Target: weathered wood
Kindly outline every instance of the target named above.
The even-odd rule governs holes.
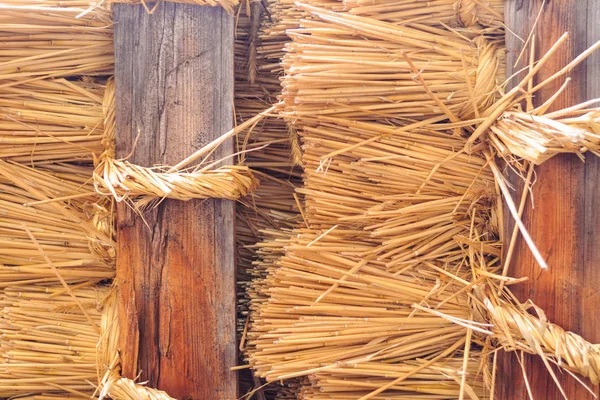
[[[600,164],[594,155],[589,155],[585,164],[575,156],[558,156],[536,169],[537,181],[533,190],[534,209],[527,208],[523,220],[549,266],[549,270],[542,272],[533,259],[524,242],[519,242],[509,273],[513,276],[530,276],[530,282],[512,288],[521,301],[531,299],[544,309],[549,319],[595,343],[600,342],[600,320],[595,316],[600,308],[600,211],[600,187],[598,183]],[[567,43],[541,72],[536,81],[541,82],[600,38],[597,22],[600,15],[600,3],[596,0],[547,0],[535,31],[536,39],[536,59],[540,58],[563,33],[568,31],[570,35]],[[594,60],[575,69],[570,75],[573,79],[572,84],[554,105],[554,109],[566,107],[600,95],[599,86],[600,74],[598,59],[596,55]],[[508,27],[523,39],[528,39],[543,0],[507,0],[505,18]],[[512,353],[501,358],[498,375],[499,398],[508,400],[528,398],[521,367]],[[524,363],[534,399],[561,399],[561,394],[538,357],[528,356]],[[522,41],[507,33],[507,76],[526,65],[530,52],[525,52],[523,59],[515,68],[515,61],[523,46]],[[593,399],[592,395],[566,373],[558,373],[560,383],[570,399]],[[539,105],[556,91],[563,80],[550,85],[535,96],[534,104]],[[522,181],[511,175],[512,184],[516,187],[515,200],[522,189]],[[510,218],[506,212],[507,224],[512,229]],[[596,394],[600,394],[598,387],[592,387]]]
[[[124,362],[124,375],[135,379],[141,370],[141,379],[179,399],[237,399],[237,378],[229,369],[236,364],[234,248],[234,202],[218,200],[182,202],[166,200],[155,209],[138,216],[128,206],[120,204],[117,211],[118,246],[117,259],[117,275],[120,299],[121,349]],[[132,153],[130,161],[144,166],[174,164],[233,127],[233,19],[219,7],[205,7],[164,2],[152,16],[140,5],[114,5],[115,31],[117,130],[117,157],[125,157]],[[220,159],[233,153],[233,142],[227,142],[213,157]]]

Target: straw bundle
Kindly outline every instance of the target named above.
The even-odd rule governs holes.
[[[96,365],[98,339],[99,341],[102,304],[108,292],[107,288],[82,285],[70,289],[84,307],[85,315],[73,302],[71,295],[63,287],[44,287],[28,285],[4,287],[2,297],[3,312],[0,316],[0,324],[2,335],[0,343],[0,391],[3,396],[14,396],[27,394],[48,395],[64,393],[80,397],[89,397],[94,393],[99,372]],[[90,317],[95,326],[90,325]]]
[[[496,29],[501,33],[503,24],[504,0],[488,0],[484,1],[474,0],[363,0],[344,0],[344,7],[350,14],[363,16],[379,20],[384,20],[398,23],[403,25],[416,22],[433,25],[445,25],[457,28],[479,25],[489,31]]]
[[[302,5],[301,9],[309,11],[314,20],[301,20],[302,29],[289,31],[293,41],[287,47],[288,54],[282,62],[287,74],[283,81],[283,98],[292,117],[323,115],[357,119],[410,118],[426,119],[435,116],[444,116],[454,122],[472,117],[493,103],[496,96],[497,77],[503,75],[502,56],[497,43],[480,37],[474,41],[447,29],[414,24],[403,26]]]
[[[55,3],[50,2],[45,9],[46,3],[21,1],[16,4],[3,2],[0,18],[0,40],[3,44],[0,53],[0,89],[45,77],[59,77],[79,75],[104,75],[112,73],[114,61],[112,39],[112,29],[109,11],[100,7],[85,12],[90,2],[83,4],[79,2],[67,3],[66,7],[52,7]]]
[[[103,85],[87,78],[80,81],[70,81],[62,79],[38,80],[0,89],[0,158],[24,163],[73,162],[89,162],[103,151],[102,141],[104,137],[103,116],[102,107]]]
[[[0,286],[31,283],[56,282],[59,274],[68,282],[97,281],[113,277],[114,244],[111,237],[112,224],[109,205],[101,205],[89,181],[91,169],[82,168],[58,166],[55,170],[28,167],[0,161],[0,238],[4,244],[0,252]],[[26,227],[31,230],[39,241],[39,248],[26,233]]]

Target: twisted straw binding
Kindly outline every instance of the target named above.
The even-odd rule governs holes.
[[[600,149],[600,132],[598,128],[600,120],[600,110],[594,110],[574,118],[557,120],[543,116],[538,116],[520,112],[506,112],[495,124],[490,127],[492,143],[501,155],[507,155],[511,154],[520,157],[537,165],[560,153],[574,153],[578,155],[590,151],[597,154]]]
[[[193,199],[219,198],[232,200],[236,200],[251,193],[258,185],[258,180],[247,166],[226,166],[213,170],[203,168],[193,172],[178,172],[168,167],[157,167],[151,168],[139,166],[128,162],[115,159],[115,94],[114,79],[110,79],[107,83],[103,102],[104,122],[106,137],[103,143],[105,148],[93,173],[95,190],[101,195],[114,197],[117,201],[130,200],[136,201],[138,206],[142,207],[162,198],[168,198],[186,201]]]
[[[484,298],[484,303],[491,317],[491,321],[494,325],[494,336],[505,350],[510,351],[520,350],[532,354],[538,354],[543,360],[550,359],[553,363],[589,378],[593,384],[598,384],[600,380],[600,345],[594,345],[575,333],[566,331],[557,325],[547,321],[544,311],[530,301],[526,305],[533,308],[539,317],[533,315],[515,306],[502,302],[495,304],[488,298]]]
[[[222,167],[218,169],[187,173],[181,172],[168,172],[163,167],[148,168],[135,165],[125,161],[107,160],[103,163],[101,171],[96,170],[94,174],[94,181],[97,192],[106,196],[113,196],[118,202],[128,198],[143,198],[143,201],[152,201],[151,197],[162,198],[168,198],[186,201],[192,199],[220,198],[232,200],[236,200],[248,194],[257,186],[258,181],[247,166],[232,166]]]

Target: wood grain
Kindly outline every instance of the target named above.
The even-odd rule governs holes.
[[[120,296],[121,349],[124,362],[124,375],[130,378],[139,378],[179,399],[237,399],[237,378],[229,369],[236,364],[235,324],[234,203],[226,200],[216,200],[181,202],[165,200],[155,209],[138,216],[125,205],[119,205],[117,212],[118,226],[117,276]],[[141,5],[114,4],[115,33],[117,128],[117,157],[131,156],[130,161],[139,165],[174,164],[233,127],[233,19],[219,7],[206,7],[165,2],[150,16]],[[228,142],[213,156],[219,159],[233,154],[233,142]]]
[[[529,282],[512,287],[520,301],[531,299],[544,309],[549,319],[567,329],[575,332],[596,343],[600,342],[600,320],[595,316],[600,306],[600,211],[600,187],[598,183],[600,164],[591,154],[583,164],[576,156],[567,155],[554,158],[536,169],[537,181],[533,190],[533,210],[530,203],[525,211],[524,222],[549,266],[549,270],[541,272],[523,241],[519,242],[509,273],[513,276],[530,276]],[[551,75],[600,38],[600,30],[596,24],[600,15],[600,2],[592,0],[507,0],[505,15],[507,26],[524,40],[532,30],[536,36],[536,59],[540,58],[565,31],[571,35],[566,43],[536,79],[536,84]],[[554,109],[566,107],[600,95],[598,83],[600,79],[598,55],[571,72],[572,83],[554,105]],[[498,398],[508,400],[528,398],[521,367],[512,354],[501,357],[498,379]],[[534,399],[562,399],[561,394],[543,365],[536,356],[527,356],[524,363]],[[508,32],[507,37],[507,76],[524,67],[529,57],[528,50],[518,65],[514,65],[524,43]],[[558,372],[559,380],[569,399],[593,399],[592,395],[567,374]],[[540,105],[554,93],[564,81],[560,80],[550,85],[536,95],[533,105]],[[522,189],[522,182],[513,175],[510,179],[515,188],[515,200]],[[543,3],[543,9],[537,26],[533,30],[534,22]],[[512,229],[512,222],[506,219],[507,228]],[[600,394],[598,387],[592,387],[594,393]]]

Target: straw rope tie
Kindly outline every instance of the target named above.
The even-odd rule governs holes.
[[[115,86],[114,79],[110,79],[107,84],[103,102],[104,124],[105,128],[104,151],[100,156],[93,174],[95,190],[103,196],[112,196],[119,202],[125,200],[137,201],[137,206],[142,207],[146,206],[161,198],[168,198],[185,201],[193,199],[221,198],[232,200],[236,200],[251,193],[258,185],[258,180],[248,167],[238,165],[221,167],[214,170],[209,169],[213,164],[203,168],[198,168],[192,172],[180,172],[170,167],[157,167],[151,168],[139,166],[128,162],[115,159],[115,139],[116,135],[115,114]]]
[[[476,117],[493,104],[497,97],[497,93],[496,89],[498,81],[497,77],[501,71],[500,67],[502,63],[502,53],[496,44],[492,43],[481,36],[476,41],[476,46],[478,50],[478,55],[476,61],[476,69],[475,76],[464,76],[469,80],[468,85],[472,87],[473,98],[471,102],[467,101],[460,110],[459,117],[463,120]],[[476,106],[477,111],[473,110]]]
[[[600,350],[599,345],[594,345],[575,333],[566,331],[557,325],[548,322],[543,310],[530,301],[526,305],[535,310],[539,317],[530,314],[515,307],[504,304],[495,305],[486,297],[484,301],[491,317],[491,321],[495,326],[495,337],[506,350],[520,350],[532,354],[537,354],[544,358],[550,358],[558,364],[582,375],[589,378],[593,384],[598,384],[600,380]]]
[[[148,168],[117,160],[106,160],[102,169],[103,174],[94,173],[94,181],[97,192],[106,196],[113,196],[118,202],[128,198],[145,198],[146,203],[152,200],[147,198],[168,198],[185,201],[193,199],[219,198],[235,200],[248,194],[257,186],[258,181],[247,166],[234,166],[222,167],[218,169],[187,173],[183,172],[168,172],[163,168]]]
[[[454,7],[456,14],[456,18],[459,25],[463,27],[469,27],[474,25],[478,23],[478,12],[479,6],[475,0],[457,0]]]

